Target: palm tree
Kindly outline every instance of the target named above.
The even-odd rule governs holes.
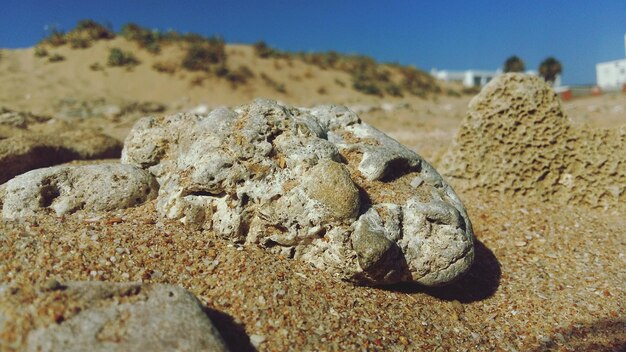
[[[539,67],[539,73],[541,77],[543,77],[546,82],[554,83],[557,76],[562,73],[562,65],[558,60],[553,57],[549,57],[542,61]]]
[[[506,60],[504,64],[504,71],[505,73],[510,72],[524,72],[525,70],[525,65],[523,61],[518,57],[514,55],[513,55]]]

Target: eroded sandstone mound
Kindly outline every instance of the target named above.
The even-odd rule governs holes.
[[[202,305],[191,293],[178,286],[155,284],[88,282],[70,282],[61,284],[53,281],[40,289],[13,290],[0,285],[0,348],[13,348],[31,351],[222,351],[228,350],[220,334],[207,315]]]
[[[452,189],[426,161],[383,133],[364,123],[351,110],[336,106],[321,106],[309,110],[282,106],[272,101],[259,100],[232,110],[224,108],[217,109],[204,116],[189,114],[142,118],[135,126],[126,140],[121,162],[145,168],[155,175],[160,185],[157,208],[161,215],[239,242],[254,243],[274,252],[304,260],[341,278],[365,284],[385,284],[406,281],[416,281],[426,285],[438,285],[452,281],[468,270],[474,257],[472,226],[464,207]]]
[[[49,134],[39,133],[17,134],[4,139],[0,138],[0,185],[15,176],[30,170],[54,165],[74,160],[115,158],[119,157],[122,147],[121,143],[113,138],[98,132],[87,130],[80,130]]]
[[[572,126],[563,112],[557,96],[552,89],[539,78],[522,74],[506,74],[498,77],[491,82],[470,102],[467,115],[451,147],[444,158],[441,169],[447,177],[463,180],[459,186],[527,196],[534,196],[546,201],[608,207],[626,203],[626,126],[612,130]]]

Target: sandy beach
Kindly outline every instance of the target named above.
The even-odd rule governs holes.
[[[466,207],[475,232],[475,263],[466,275],[450,285],[431,289],[409,283],[377,287],[355,286],[302,262],[271,253],[257,246],[240,246],[209,231],[195,230],[158,216],[155,199],[139,206],[108,212],[81,211],[58,218],[51,210],[18,220],[0,220],[0,310],[6,317],[0,324],[0,350],[21,350],[30,330],[67,320],[80,311],[59,297],[38,294],[51,282],[90,281],[165,283],[178,285],[192,292],[208,309],[208,314],[232,350],[286,351],[618,351],[626,349],[626,215],[624,206],[598,208],[538,200],[533,198],[468,188],[461,180],[450,181]],[[117,105],[121,99],[165,103],[165,111],[154,115],[189,110],[200,104],[235,106],[257,96],[267,96],[298,106],[311,106],[317,103],[341,103],[350,106],[364,120],[404,144],[438,167],[465,116],[472,95],[393,98],[372,98],[334,85],[330,94],[308,94],[320,86],[331,87],[336,77],[329,71],[315,70],[299,61],[282,71],[268,61],[262,61],[263,69],[286,81],[289,75],[304,77],[313,70],[305,86],[289,84],[289,94],[277,94],[256,83],[235,90],[219,82],[208,95],[201,86],[188,89],[187,77],[162,78],[142,65],[132,72],[130,82],[160,86],[165,82],[174,82],[155,95],[132,95],[141,90],[131,85],[119,90],[91,87],[96,78],[77,80],[78,85],[66,86],[57,81],[71,73],[55,72],[49,64],[34,62],[32,49],[4,52],[0,65],[0,104],[14,110],[53,115],[60,97],[75,96],[79,102],[102,96]],[[583,98],[562,103],[563,110],[576,128],[623,128],[626,121],[626,95],[620,93]],[[22,133],[54,132],[70,128],[91,128],[122,141],[141,113],[130,116],[102,116],[95,118],[54,118],[49,121],[32,123]],[[70,58],[59,67],[69,70],[75,61],[93,62],[79,55],[102,56],[109,42],[101,42],[91,52],[63,53]],[[228,52],[235,58],[254,66],[250,47],[231,46]],[[118,163],[119,159],[73,161],[68,164]],[[110,81],[125,73],[107,69]],[[82,67],[85,75],[102,75]]]

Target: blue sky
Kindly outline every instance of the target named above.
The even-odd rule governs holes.
[[[44,25],[56,25],[63,29],[71,29],[79,19],[91,18],[101,22],[110,22],[116,30],[129,21],[153,28],[221,35],[228,42],[251,43],[261,39],[278,48],[286,50],[322,51],[329,50],[370,55],[379,60],[411,64],[423,69],[497,69],[511,55],[516,54],[524,60],[528,69],[535,69],[545,57],[554,56],[564,64],[563,81],[567,84],[595,83],[595,63],[624,58],[624,35],[626,31],[626,0],[584,1],[580,0],[558,1],[535,0],[513,1],[435,1],[304,0],[232,1],[91,0],[1,0],[3,5],[0,15],[0,48],[30,47],[45,35]]]

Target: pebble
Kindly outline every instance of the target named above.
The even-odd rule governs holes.
[[[418,187],[424,182],[422,178],[418,176],[413,179],[410,184],[413,188],[417,188]]]
[[[54,279],[50,279],[45,283],[44,288],[49,291],[59,290],[63,288],[63,286],[60,282],[53,278]]]
[[[266,337],[262,335],[254,334],[253,334],[249,336],[250,340],[250,341],[255,348],[259,348],[259,347],[266,339]]]
[[[464,312],[464,308],[462,303],[461,302],[457,300],[453,300],[452,302],[452,306],[458,314],[460,314]]]

